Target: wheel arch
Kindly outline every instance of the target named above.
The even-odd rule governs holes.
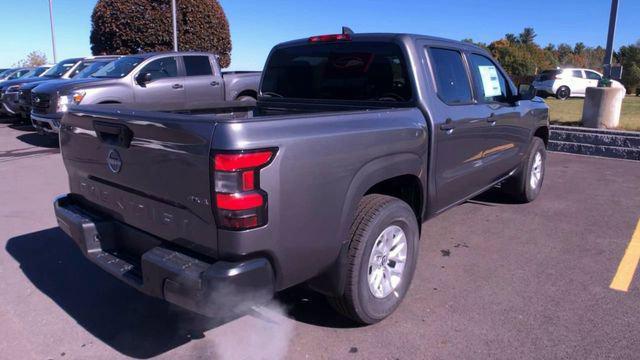
[[[257,99],[257,91],[250,89],[246,89],[248,90],[244,90],[238,94],[235,98],[236,100],[241,97],[244,96],[249,96],[255,98],[253,99]]]
[[[422,168],[424,163],[418,155],[409,153],[401,153],[387,156],[370,161],[359,170],[353,178],[345,197],[340,225],[337,235],[343,242],[335,262],[322,274],[309,281],[309,285],[315,290],[331,296],[337,296],[342,294],[345,288],[344,275],[346,270],[347,258],[350,241],[348,234],[356,211],[361,199],[368,194],[380,194],[395,197],[408,203],[416,215],[419,228],[422,223],[424,207],[426,176]]]
[[[548,146],[550,135],[550,131],[548,126],[542,126],[537,128],[534,132],[533,137],[537,137],[542,139],[546,147]]]

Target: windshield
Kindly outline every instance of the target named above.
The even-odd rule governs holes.
[[[39,67],[34,70],[34,75],[32,76],[36,77],[41,75],[50,68],[48,67]]]
[[[272,97],[325,100],[378,101],[402,102],[409,101],[412,97],[412,89],[403,53],[398,45],[386,42],[332,42],[329,43],[308,44],[277,49],[272,55],[266,67],[261,92],[261,96]]]
[[[74,78],[78,78],[82,79],[87,78],[94,74],[97,71],[101,69],[105,66],[111,62],[109,61],[97,61],[90,64],[77,74]]]
[[[75,60],[67,60],[57,64],[48,70],[42,75],[43,77],[52,78],[58,78],[62,77],[65,73],[67,73],[70,68],[78,61]]]
[[[23,74],[25,75],[19,76],[22,78],[28,78],[37,76],[36,71],[38,69],[33,69]]]
[[[127,75],[145,59],[138,57],[124,57],[110,63],[99,70],[92,75],[92,77],[99,78],[121,78]]]

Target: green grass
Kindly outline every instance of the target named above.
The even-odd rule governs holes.
[[[574,125],[579,126],[581,121],[584,100],[580,98],[573,98],[565,101],[561,101],[550,97],[545,100],[550,109],[550,119],[552,124],[565,125]],[[640,131],[640,97],[636,96],[627,96],[623,101],[619,130],[623,130]]]

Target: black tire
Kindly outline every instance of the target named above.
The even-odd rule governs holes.
[[[541,190],[544,181],[546,158],[546,149],[542,138],[534,137],[530,147],[529,153],[524,159],[521,168],[509,179],[504,183],[502,187],[506,193],[513,197],[518,202],[526,203],[534,201],[538,196]],[[536,181],[532,183],[533,172],[533,168],[536,163],[537,154],[540,154],[541,159],[540,172],[540,178]]]
[[[350,230],[350,241],[348,253],[344,295],[338,298],[329,298],[330,302],[337,311],[359,323],[366,324],[371,324],[381,321],[395,311],[405,296],[414,274],[418,252],[419,229],[415,214],[408,204],[394,197],[376,194],[366,196],[360,201],[355,218]],[[406,261],[398,284],[386,297],[376,297],[370,288],[368,276],[370,271],[369,262],[374,246],[382,232],[393,226],[398,226],[404,233],[406,241]],[[399,264],[388,259],[388,264],[393,263],[394,268]],[[386,255],[382,261],[387,261]]]
[[[570,98],[571,92],[570,88],[566,86],[561,86],[556,92],[556,98],[560,100],[566,100]]]
[[[240,101],[256,101],[256,98],[252,97],[253,96],[243,95],[245,96],[240,96],[235,100]]]

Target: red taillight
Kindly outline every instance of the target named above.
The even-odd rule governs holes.
[[[215,169],[219,171],[233,171],[251,168],[255,168],[268,163],[273,153],[270,151],[257,151],[259,152],[241,153],[223,153],[215,155]]]
[[[269,164],[275,155],[276,150],[264,150],[240,152],[227,152],[215,154],[213,160],[213,185],[214,213],[219,227],[232,230],[245,230],[265,225],[267,221],[267,193],[259,187],[260,170]]]
[[[313,43],[318,42],[323,42],[344,41],[350,41],[352,37],[348,34],[332,34],[330,35],[324,35],[314,36],[309,38],[309,42]]]
[[[263,197],[259,194],[255,193],[238,193],[234,194],[216,194],[216,204],[219,209],[228,210],[247,210],[259,207],[263,205],[264,201]]]

